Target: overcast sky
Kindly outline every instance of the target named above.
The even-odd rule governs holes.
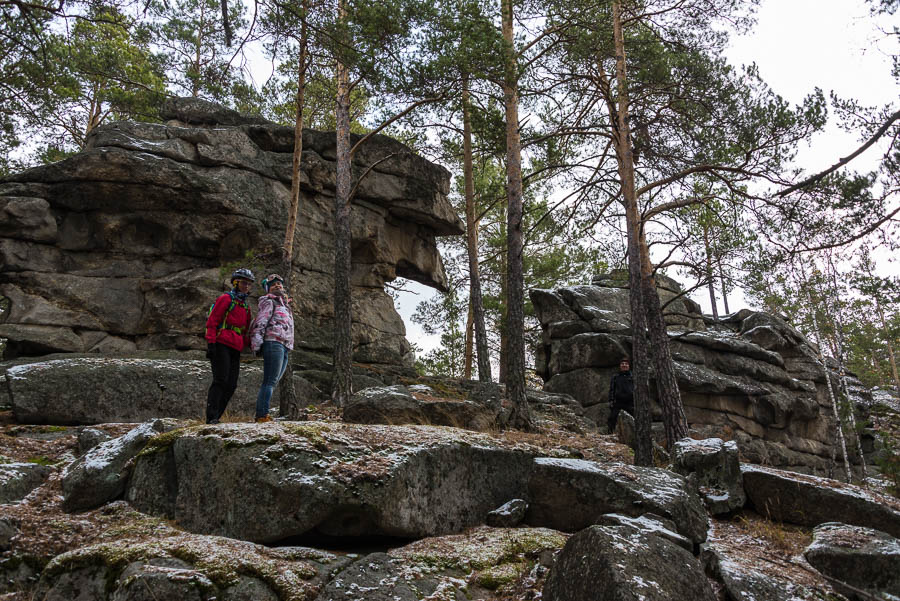
[[[818,86],[827,94],[833,90],[840,96],[856,98],[864,103],[873,105],[898,104],[898,86],[891,76],[891,52],[896,52],[894,43],[878,30],[887,30],[900,23],[897,17],[886,17],[876,21],[870,16],[868,4],[861,0],[763,0],[758,13],[758,23],[749,34],[734,38],[727,58],[736,65],[756,63],[763,79],[779,94],[792,103],[798,103]],[[857,147],[859,143],[853,135],[832,128],[814,139],[810,147],[801,149],[800,164],[812,172],[825,168]],[[426,351],[438,345],[438,336],[428,337],[410,318],[418,302],[434,293],[431,289],[412,283],[411,290],[418,294],[404,293],[396,304],[406,324],[408,339]],[[853,163],[857,170],[869,170],[877,162],[878,152],[871,150]],[[710,311],[706,290],[701,290],[692,296]],[[742,299],[729,297],[731,310],[741,309]]]

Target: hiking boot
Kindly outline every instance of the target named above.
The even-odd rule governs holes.
[[[259,417],[255,419],[256,423],[265,423],[272,422],[273,420],[269,415],[265,415],[267,416]]]
[[[220,420],[216,419],[206,421],[207,425],[215,425],[220,424]]]

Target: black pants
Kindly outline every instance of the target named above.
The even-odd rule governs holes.
[[[240,352],[223,344],[216,344],[211,364],[213,376],[213,380],[208,392],[206,414],[206,422],[209,423],[214,420],[219,420],[223,414],[236,388],[240,369]]]
[[[608,432],[612,434],[615,429],[619,413],[623,410],[634,416],[634,408],[633,401],[630,403],[625,403],[613,402],[610,407],[610,413],[608,421]]]

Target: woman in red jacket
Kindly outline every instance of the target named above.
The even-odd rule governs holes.
[[[255,280],[253,273],[249,269],[241,268],[232,273],[231,280],[233,289],[217,298],[206,324],[206,339],[208,344],[207,357],[211,361],[213,380],[208,392],[206,414],[206,424],[218,424],[237,386],[240,364],[240,353],[249,342],[249,330],[251,322],[251,314],[247,297]]]

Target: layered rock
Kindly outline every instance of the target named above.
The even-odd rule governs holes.
[[[202,348],[205,311],[222,286],[230,265],[247,262],[246,253],[254,253],[254,262],[269,268],[277,264],[290,202],[293,130],[194,99],[173,99],[161,111],[166,123],[119,122],[99,127],[89,137],[85,150],[65,160],[0,179],[0,295],[9,300],[9,310],[1,315],[0,338],[7,338],[9,356],[67,352],[123,353],[138,350]],[[400,275],[441,289],[447,282],[434,237],[461,233],[464,228],[447,200],[449,174],[388,137],[376,136],[361,147],[354,159],[354,176],[360,179],[352,207],[353,300],[355,359],[365,363],[408,365],[413,359],[402,322],[383,284]],[[301,203],[294,243],[295,336],[297,348],[330,355],[332,332],[333,203],[335,142],[334,135],[306,130],[301,173]]]
[[[780,317],[745,309],[716,322],[703,316],[698,305],[682,295],[678,283],[662,277],[658,289],[663,306],[678,383],[688,423],[697,435],[737,441],[743,460],[802,471],[823,473],[828,469],[833,451],[833,419],[824,370],[818,363],[812,343]],[[609,382],[623,356],[631,356],[629,293],[619,280],[597,277],[593,285],[529,292],[543,330],[542,345],[536,356],[536,370],[545,380],[544,390],[570,394],[581,402],[589,416],[601,424],[606,421]],[[865,406],[872,398],[866,389],[851,375],[849,385],[855,406]],[[653,408],[656,419],[662,417],[658,407]],[[847,444],[851,452],[855,447],[852,440]]]

